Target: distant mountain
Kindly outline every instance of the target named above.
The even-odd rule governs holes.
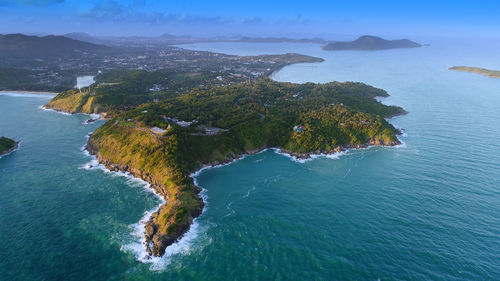
[[[323,50],[332,50],[330,51],[339,50],[380,50],[402,48],[417,48],[423,46],[408,39],[394,40],[386,40],[382,38],[374,36],[369,36],[365,35],[358,38],[358,40],[341,42],[341,41],[329,43],[327,45],[323,46]]]
[[[62,36],[77,40],[100,45],[104,45],[112,47],[160,47],[170,45],[210,42],[237,42],[260,43],[310,43],[325,44],[329,42],[321,38],[310,38],[298,39],[283,37],[252,37],[239,35],[228,37],[205,37],[203,38],[186,35],[174,35],[166,33],[156,37],[140,36],[118,36],[98,37],[82,32],[71,32]]]
[[[40,37],[36,36],[30,36],[22,34],[7,34],[5,35],[0,35],[0,57],[47,57],[72,55],[84,52],[105,52],[110,50],[110,48],[105,46],[95,44],[72,39],[62,36],[56,36],[52,35]]]
[[[177,39],[178,37],[174,35],[167,33],[165,33],[160,36],[159,37],[163,39]]]
[[[306,39],[308,38],[300,39],[296,39],[284,37],[242,37],[236,40],[236,41],[240,42],[261,43],[314,43],[323,44],[327,42],[327,41],[321,38],[314,38]]]

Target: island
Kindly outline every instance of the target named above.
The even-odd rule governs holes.
[[[333,42],[329,43],[322,47],[323,50],[331,51],[346,50],[381,50],[403,48],[417,48],[423,46],[408,39],[392,40],[386,40],[382,38],[374,36],[364,35],[353,41],[341,41]]]
[[[17,142],[13,140],[3,136],[1,137],[0,138],[0,157],[5,155],[17,149],[18,147],[19,142]]]
[[[449,70],[466,72],[479,74],[492,78],[500,78],[500,71],[496,70],[491,70],[483,68],[466,66],[453,66],[455,67],[450,67]]]

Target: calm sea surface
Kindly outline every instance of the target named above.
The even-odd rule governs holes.
[[[323,57],[326,61],[319,64],[300,64],[287,67],[272,76],[275,80],[297,82],[360,81],[387,90],[391,96],[383,102],[402,106],[411,113],[390,120],[394,125],[405,130],[403,147],[352,151],[336,159],[319,158],[299,164],[270,150],[221,168],[205,170],[196,179],[206,189],[207,207],[186,239],[172,248],[167,256],[152,263],[138,262],[137,222],[160,202],[140,182],[84,166],[93,159],[81,152],[87,134],[103,123],[83,124],[87,117],[83,115],[68,116],[40,109],[50,98],[30,95],[0,95],[0,134],[22,141],[20,150],[0,159],[0,280],[500,280],[500,81],[473,74],[448,71],[448,66],[469,65],[500,69],[500,46],[488,44],[447,46],[437,43],[425,48],[374,52],[323,52],[314,44],[253,44],[216,43],[188,45],[184,48],[244,55],[294,52]]]

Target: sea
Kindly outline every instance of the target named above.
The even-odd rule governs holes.
[[[500,69],[500,44],[490,42],[429,40],[430,46],[414,49],[325,52],[316,44],[230,43],[183,44],[183,48],[241,55],[299,53],[324,58],[325,62],[290,65],[273,74],[272,78],[279,81],[301,82],[358,81],[386,90],[391,96],[380,101],[401,106],[410,113],[388,120],[403,131],[402,145],[395,147],[374,147],[300,162],[271,150],[243,158],[228,165],[204,170],[192,176],[202,188],[206,208],[185,237],[168,249],[165,257],[143,260],[144,250],[141,244],[143,222],[161,202],[143,181],[107,171],[82,150],[90,133],[105,121],[86,124],[87,115],[66,115],[40,108],[51,98],[43,95],[8,93],[0,94],[0,134],[21,141],[20,149],[0,159],[0,280],[309,280],[500,280],[500,80],[469,73],[449,71],[448,66],[463,65]]]

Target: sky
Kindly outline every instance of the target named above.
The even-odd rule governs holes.
[[[500,0],[453,1],[443,0],[371,0],[307,0],[303,1],[289,0],[251,0],[245,1],[231,0],[165,0],[161,1],[141,0],[0,0],[0,33],[61,34],[72,32],[84,32],[98,36],[157,36],[165,33],[206,37],[244,35],[253,36],[322,37],[328,39],[341,39],[367,34],[383,36],[390,38],[408,38],[426,36],[463,36],[468,35],[495,38],[500,37]]]

